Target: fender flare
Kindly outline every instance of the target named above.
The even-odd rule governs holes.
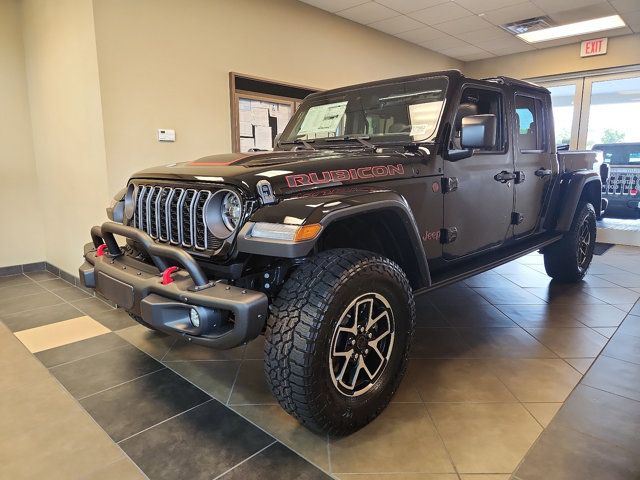
[[[590,170],[585,170],[562,174],[559,179],[556,187],[558,191],[555,204],[557,209],[555,228],[556,231],[563,232],[570,230],[579,202],[585,192],[589,192],[590,200],[594,203],[594,207],[598,213],[601,207],[601,181],[598,173]]]
[[[385,210],[394,212],[401,219],[405,234],[410,242],[419,272],[421,287],[431,286],[430,272],[421,238],[412,212],[406,200],[396,192],[379,190],[371,192],[341,195],[332,195],[326,198],[304,196],[288,199],[276,205],[259,209],[252,215],[241,229],[237,238],[237,246],[238,252],[285,258],[296,258],[306,256],[312,252],[318,240],[329,225],[339,220],[365,213]],[[258,222],[287,223],[286,219],[292,217],[292,212],[296,212],[295,218],[302,221],[300,225],[319,223],[323,227],[320,235],[312,240],[300,242],[281,240],[261,239],[249,236],[253,225]]]

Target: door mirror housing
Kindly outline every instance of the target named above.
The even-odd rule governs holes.
[[[454,162],[460,160],[471,157],[473,154],[473,149],[450,149],[444,151],[444,159],[450,161]]]
[[[466,149],[491,149],[495,148],[497,140],[497,119],[495,114],[483,114],[481,115],[472,115],[466,116],[462,119],[461,142],[462,147]]]

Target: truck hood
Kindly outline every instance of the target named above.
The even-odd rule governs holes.
[[[204,157],[194,161],[165,165],[144,170],[133,175],[131,179],[144,180],[159,179],[180,182],[207,182],[228,184],[243,189],[252,195],[256,192],[256,184],[261,180],[268,180],[275,194],[279,195],[323,187],[362,183],[393,178],[412,177],[412,164],[420,162],[420,156],[409,153],[400,153],[389,150],[383,153],[360,149],[350,149],[332,150],[319,150],[278,151],[268,152],[223,154]]]

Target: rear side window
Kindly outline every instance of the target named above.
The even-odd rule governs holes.
[[[515,100],[515,107],[517,116],[518,148],[522,151],[541,151],[545,149],[543,133],[543,114],[542,101],[536,98],[520,95],[516,95]]]

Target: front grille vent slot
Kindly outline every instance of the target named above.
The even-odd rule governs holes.
[[[205,209],[209,201],[213,196],[213,192],[206,190],[189,189],[148,185],[137,185],[135,191],[136,207],[133,220],[133,226],[148,233],[154,240],[201,251],[216,251],[222,246],[223,240],[212,235],[208,229]]]

